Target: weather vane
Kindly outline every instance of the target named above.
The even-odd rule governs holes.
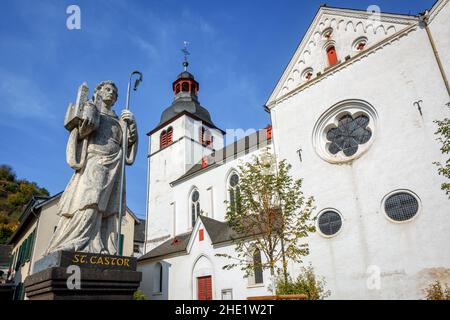
[[[187,68],[189,64],[187,58],[188,55],[190,55],[190,53],[187,49],[187,47],[189,43],[190,42],[184,41],[184,47],[181,51],[183,52],[184,56],[184,63],[183,61],[184,70],[187,71]]]

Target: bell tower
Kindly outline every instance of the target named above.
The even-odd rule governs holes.
[[[176,207],[186,205],[175,203],[170,183],[179,178],[195,165],[201,162],[203,157],[211,154],[216,150],[224,147],[224,131],[215,126],[207,109],[200,105],[198,98],[199,84],[188,70],[187,52],[185,48],[185,59],[183,63],[184,71],[180,73],[172,84],[174,99],[171,105],[162,112],[160,121],[156,127],[148,133],[149,139],[148,159],[147,222],[145,251],[147,252],[153,248],[174,235],[188,231],[188,226],[176,225]],[[187,203],[189,195],[186,195]]]

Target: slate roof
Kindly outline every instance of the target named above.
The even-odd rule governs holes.
[[[159,126],[165,123],[173,118],[178,114],[186,111],[214,127],[216,127],[212,121],[210,114],[207,109],[200,105],[200,104],[195,96],[187,92],[181,92],[176,95],[175,99],[171,105],[163,111],[160,121],[158,125]]]
[[[167,256],[175,253],[184,254],[188,253],[186,250],[192,234],[192,230],[169,239],[153,249],[146,254],[138,258],[139,261],[156,258],[163,259]],[[227,222],[223,222],[204,216],[199,216],[211,240],[213,245],[215,244],[227,242],[236,239],[244,237],[246,235],[240,235],[233,231]]]
[[[12,246],[8,245],[0,245],[0,265],[9,265],[10,261],[10,253],[11,255]]]
[[[211,155],[207,156],[207,166],[202,168],[202,160],[192,166],[187,172],[174,181],[169,184],[173,186],[185,180],[203,172],[219,166],[226,163],[227,159],[235,159],[241,155],[250,153],[253,148],[261,148],[271,144],[271,138],[267,138],[266,129],[262,129],[230,144],[221,149],[214,151]]]
[[[182,252],[186,250],[191,234],[191,231],[186,233],[180,234],[174,237],[169,239],[139,258],[137,260],[143,260],[159,257],[165,256],[170,254]]]

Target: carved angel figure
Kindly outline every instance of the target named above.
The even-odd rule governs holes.
[[[118,97],[118,89],[112,81],[102,81],[95,89],[93,100],[87,101],[88,88],[84,83],[80,88],[76,105],[69,105],[65,121],[65,126],[70,132],[66,153],[68,163],[75,171],[59,201],[58,206],[59,223],[47,249],[47,253],[61,250],[113,254],[117,254],[117,230],[122,157],[123,132],[127,129],[127,152],[125,161],[128,166],[134,162],[137,150],[137,126],[133,115],[129,110],[124,110],[119,119],[112,109]]]

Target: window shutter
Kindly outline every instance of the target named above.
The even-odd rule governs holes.
[[[120,235],[119,244],[119,255],[122,256],[123,254],[123,249],[124,239],[124,235],[122,234]]]
[[[338,62],[337,57],[336,51],[334,46],[332,46],[327,49],[327,53],[329,64],[330,66],[334,65]]]
[[[172,143],[173,129],[171,126],[167,131],[167,145],[170,145]]]
[[[166,146],[167,142],[167,133],[165,130],[161,132],[160,139],[160,148],[162,148]]]

